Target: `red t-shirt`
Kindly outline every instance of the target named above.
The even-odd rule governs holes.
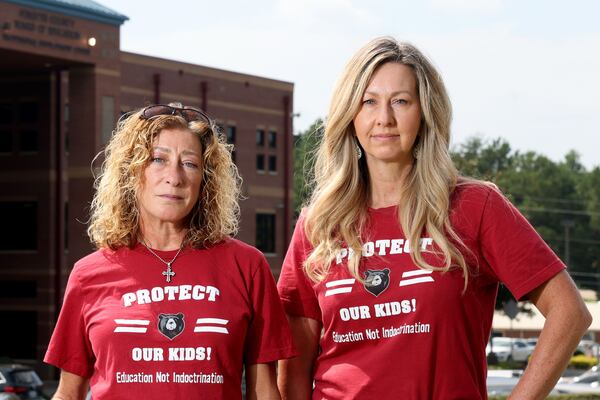
[[[348,249],[342,249],[325,280],[319,283],[309,281],[302,269],[302,264],[312,248],[304,233],[302,216],[298,222],[278,282],[280,296],[287,314],[312,318],[323,323],[323,335],[320,340],[320,351],[315,366],[313,399],[486,399],[486,360],[485,347],[490,334],[495,301],[499,282],[504,283],[518,300],[566,267],[520,213],[497,191],[485,186],[470,185],[457,188],[452,197],[450,219],[454,228],[471,251],[464,254],[471,270],[467,290],[463,295],[463,277],[460,268],[444,273],[422,270],[415,266],[408,253],[412,244],[407,242],[398,222],[396,207],[369,210],[369,223],[362,235],[363,249],[360,272],[366,284],[355,280],[347,270]],[[418,245],[425,250],[435,249],[433,241],[425,235]],[[424,255],[432,265],[443,266],[442,262],[430,252]]]
[[[289,327],[278,298],[274,280],[266,261],[259,251],[237,240],[229,239],[219,245],[203,250],[184,249],[172,265],[174,276],[169,284],[162,273],[167,267],[139,243],[134,249],[99,250],[77,262],[69,278],[62,309],[45,358],[46,362],[82,377],[89,377],[94,399],[186,399],[241,398],[240,386],[243,364],[265,363],[293,356],[295,352]],[[155,251],[168,262],[175,256],[176,251]]]

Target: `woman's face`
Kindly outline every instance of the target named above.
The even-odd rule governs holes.
[[[395,62],[387,62],[376,69],[363,95],[361,107],[353,122],[357,138],[365,153],[367,163],[370,164],[375,161],[392,162],[406,165],[413,162],[412,148],[420,128],[421,118],[421,111],[417,88],[415,75],[411,67]]]
[[[202,150],[199,138],[188,129],[163,129],[154,139],[150,162],[144,171],[138,198],[140,216],[144,226],[156,226],[162,223],[173,223],[180,226],[189,214],[199,198],[203,170],[202,159]]]

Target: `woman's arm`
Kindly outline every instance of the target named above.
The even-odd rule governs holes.
[[[246,398],[249,400],[263,399],[274,400],[280,400],[280,395],[277,388],[276,367],[275,362],[270,363],[266,363],[247,365],[245,370],[246,378]]]
[[[550,392],[566,367],[581,338],[591,323],[592,318],[575,285],[566,271],[562,271],[545,283],[527,295],[544,316],[546,320],[530,362],[519,382],[509,397],[510,400],[528,399],[526,400],[544,399]]]
[[[311,398],[313,387],[313,368],[318,352],[319,341],[321,333],[321,323],[311,318],[288,316],[288,319],[299,356],[291,359],[279,361],[278,384],[283,400],[306,400]]]
[[[61,373],[58,387],[56,392],[52,398],[52,400],[81,400],[85,398],[88,388],[88,379],[75,374],[74,374],[61,370]]]

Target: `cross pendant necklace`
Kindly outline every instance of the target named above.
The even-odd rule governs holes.
[[[175,274],[172,270],[171,265],[177,258],[181,252],[183,248],[183,241],[178,251],[175,255],[171,261],[166,261],[156,253],[148,246],[147,246],[143,240],[139,240],[147,250],[164,264],[166,265],[167,269],[161,273],[166,277],[166,283],[170,283]]]
[[[167,265],[167,270],[162,272],[162,276],[166,276],[166,282],[169,283],[171,282],[171,277],[175,275],[175,274],[171,269],[171,262],[168,262]]]

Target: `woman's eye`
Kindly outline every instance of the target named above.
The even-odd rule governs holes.
[[[183,162],[182,165],[183,165],[187,168],[197,169],[198,167],[198,165],[196,163],[192,162]]]
[[[366,99],[361,103],[368,105],[375,104],[375,100],[373,99]]]
[[[152,157],[151,160],[152,163],[160,163],[165,162],[163,161],[165,160],[160,157]]]
[[[393,103],[400,104],[406,104],[409,102],[405,99],[397,99],[393,101],[395,102]]]

